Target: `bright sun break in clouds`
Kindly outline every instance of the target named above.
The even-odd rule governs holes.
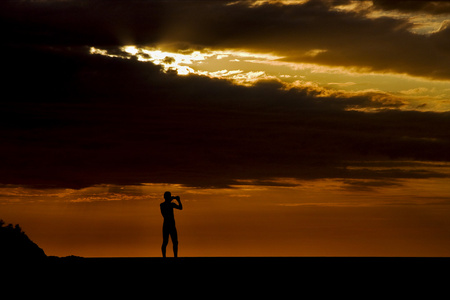
[[[193,51],[186,54],[166,51],[156,48],[149,48],[145,47],[141,48],[131,45],[120,47],[124,53],[123,55],[111,54],[106,50],[91,47],[90,54],[97,54],[119,58],[127,58],[136,57],[139,61],[146,62],[150,62],[162,66],[165,72],[174,71],[179,75],[185,75],[194,74],[207,76],[213,78],[229,79],[233,81],[237,84],[247,85],[251,85],[259,79],[264,79],[275,78],[268,75],[263,71],[250,71],[246,72],[240,69],[228,70],[229,69],[212,70],[208,68],[202,70],[201,65],[206,63],[208,59],[213,59],[217,61],[228,58],[227,62],[238,62],[242,59],[247,62],[249,59],[258,60],[262,63],[267,62],[274,61],[283,57],[276,56],[269,54],[257,54],[243,51],[225,50],[212,51],[207,49],[205,52],[197,51]],[[222,65],[218,62],[217,66]]]
[[[201,64],[206,62],[206,60],[211,59],[230,61],[230,59],[226,60],[226,58],[233,57],[232,62],[239,62],[242,58],[243,60],[254,59],[263,61],[274,61],[283,57],[267,54],[252,53],[244,51],[224,50],[215,50],[217,51],[207,50],[204,52],[198,51],[194,51],[188,54],[170,52],[161,50],[157,48],[138,48],[135,46],[124,46],[121,50],[136,57],[140,61],[146,62],[149,61],[157,65],[162,65],[165,71],[174,70],[179,75],[186,75],[191,74],[204,75],[213,78],[223,78],[233,80],[236,84],[248,85],[254,83],[257,79],[271,78],[263,71],[253,71],[248,72],[238,69],[233,70],[223,69],[215,71],[201,69]],[[187,66],[192,65],[193,67]]]
[[[192,74],[214,78],[229,80],[238,85],[250,86],[261,80],[272,80],[280,82],[287,88],[305,88],[313,91],[319,97],[335,96],[340,97],[351,97],[366,93],[377,93],[384,94],[403,103],[401,109],[410,110],[435,111],[450,111],[450,82],[434,80],[410,76],[405,74],[379,73],[359,68],[328,66],[309,63],[287,62],[283,57],[268,53],[253,53],[248,51],[231,49],[221,50],[204,49],[200,50],[186,50],[177,52],[165,50],[163,46],[159,47],[140,47],[133,45],[128,45],[120,48],[120,52],[91,47],[89,53],[124,59],[135,58],[139,61],[148,62],[161,66],[165,72],[172,71],[181,76]],[[307,57],[313,57],[328,51],[324,49],[310,49],[303,54]]]

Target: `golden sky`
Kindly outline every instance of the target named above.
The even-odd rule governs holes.
[[[4,82],[1,125],[0,218],[7,223],[17,223],[48,255],[113,256],[160,256],[162,218],[158,208],[166,190],[180,196],[185,210],[175,212],[180,244],[179,256],[450,256],[450,43],[450,1],[387,1],[317,0],[285,1],[129,1],[45,0],[41,1],[5,1],[0,4],[0,19],[5,24],[3,32]]]
[[[298,181],[285,179],[271,185],[253,185],[249,183],[235,187],[218,189],[192,189],[180,185],[158,184],[146,184],[135,186],[102,185],[76,190],[50,190],[3,188],[2,193],[10,200],[2,202],[2,214],[5,220],[13,220],[23,225],[28,235],[38,242],[46,251],[47,255],[114,256],[160,256],[161,219],[159,207],[164,191],[169,190],[182,197],[184,210],[175,212],[180,242],[180,255],[187,256],[448,256],[450,244],[449,235],[450,227],[448,201],[449,189],[448,180],[434,180],[426,179],[404,180],[392,186],[379,186],[377,182],[350,182],[338,179],[332,180]]]

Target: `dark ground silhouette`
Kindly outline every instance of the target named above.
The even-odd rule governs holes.
[[[17,223],[14,227],[11,223],[5,226],[4,220],[0,220],[0,260],[26,260],[41,259],[46,258],[45,252],[35,243],[22,231],[21,227]]]
[[[46,256],[43,250],[30,240],[18,225],[6,225],[0,220],[0,286],[4,294],[19,296],[31,295],[36,298],[40,293],[48,298],[70,296],[108,299],[110,297],[129,299],[159,295],[163,291],[174,297],[181,296],[211,297],[258,298],[263,296],[276,299],[291,297],[335,298],[342,294],[345,298],[366,299],[386,297],[403,299],[414,298],[434,299],[440,297],[447,288],[449,276],[450,258],[390,257],[186,257],[176,258],[87,258],[72,256],[64,257]]]
[[[13,274],[9,277],[21,283],[28,282],[37,287],[33,292],[34,297],[40,289],[46,296],[52,293],[60,299],[62,295],[81,297],[108,299],[112,297],[122,299],[133,299],[141,297],[153,297],[164,294],[171,298],[194,296],[201,299],[205,298],[258,299],[264,296],[273,299],[282,299],[286,297],[324,299],[334,299],[341,295],[348,299],[408,299],[412,298],[439,299],[448,288],[448,268],[450,264],[450,258],[391,258],[339,257],[225,257],[135,258],[92,258],[70,257],[62,258],[50,257],[42,263],[28,264],[23,267],[8,270],[2,269],[2,274]]]

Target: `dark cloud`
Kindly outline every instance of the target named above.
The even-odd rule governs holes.
[[[407,20],[384,17],[375,19],[366,18],[365,13],[336,11],[329,8],[346,1],[310,1],[300,5],[268,4],[250,7],[249,1],[234,2],[228,1],[87,1],[51,1],[31,3],[12,1],[2,2],[0,13],[2,42],[12,44],[27,44],[80,46],[84,45],[97,46],[137,44],[177,43],[177,45],[225,48],[241,48],[274,53],[284,56],[287,61],[308,62],[336,66],[347,66],[382,72],[408,73],[412,75],[442,79],[450,79],[449,31],[444,29],[428,36],[415,34],[409,31],[414,25]],[[375,1],[376,8],[407,7],[405,1]],[[407,1],[413,3],[412,7],[444,7],[448,2]],[[311,56],[313,49],[327,50]]]
[[[101,183],[130,184],[166,182],[198,186],[226,186],[237,183],[236,179],[246,179],[263,184],[271,184],[273,178],[286,177],[305,179],[330,178],[348,178],[365,179],[435,177],[441,174],[403,170],[396,168],[383,171],[347,168],[358,161],[403,160],[421,160],[450,161],[450,115],[446,113],[426,113],[391,110],[370,114],[346,110],[349,106],[362,105],[372,101],[369,95],[362,95],[354,98],[316,97],[307,89],[280,89],[281,84],[273,81],[262,82],[252,87],[236,86],[227,81],[197,76],[179,76],[163,73],[158,66],[129,59],[121,59],[89,54],[89,47],[21,46],[3,48],[4,63],[2,81],[3,89],[0,131],[2,137],[0,183],[5,184],[38,185],[44,187],[83,187]]]
[[[401,186],[401,184],[392,179],[386,180],[361,180],[347,179],[342,181],[344,184],[343,189],[353,191],[362,191],[366,192],[369,191],[373,191],[379,188],[386,187]]]
[[[285,56],[287,61],[309,62],[334,66],[348,66],[382,72],[406,73],[416,76],[449,79],[450,62],[447,48],[442,48],[441,43],[448,40],[448,35],[443,33],[427,36],[415,34],[409,31],[413,25],[406,20],[390,18],[367,19],[364,14],[349,12],[345,13],[329,10],[329,6],[320,1],[312,1],[302,5],[283,6],[265,5],[249,9],[243,5],[230,6],[219,14],[216,19],[202,26],[197,23],[197,27],[206,28],[206,32],[185,27],[185,31],[177,39],[218,46],[248,47],[262,51],[274,52]],[[328,50],[314,56],[309,54],[312,49]]]
[[[366,179],[436,177],[439,173],[410,171],[394,168],[383,171],[347,168],[359,161],[378,161],[417,160],[450,161],[449,114],[411,112],[392,110],[369,114],[346,110],[353,108],[400,108],[402,102],[386,93],[368,92],[350,96],[342,95],[318,96],[320,92],[310,88],[284,88],[278,81],[262,81],[252,87],[237,86],[227,81],[197,76],[179,76],[164,72],[157,66],[132,59],[120,59],[88,54],[90,46],[102,46],[118,53],[118,45],[133,44],[175,43],[189,49],[193,45],[223,48],[246,48],[279,53],[291,60],[364,67],[444,78],[449,75],[448,29],[427,37],[414,35],[406,30],[409,25],[403,21],[386,18],[369,20],[358,14],[329,11],[327,1],[311,1],[303,5],[264,5],[251,7],[246,3],[227,5],[221,1],[160,1],[1,1],[0,8],[2,74],[0,172],[0,183],[54,187],[83,187],[101,183],[136,184],[147,182],[167,182],[198,186],[226,186],[239,183],[236,179],[250,180],[259,184],[278,184],[272,178],[289,177],[305,179],[332,178]],[[315,56],[304,55],[312,49],[328,49]]]
[[[450,1],[446,0],[372,0],[375,7],[380,9],[387,10],[395,10],[405,12],[417,12],[433,14],[446,14],[450,13]]]

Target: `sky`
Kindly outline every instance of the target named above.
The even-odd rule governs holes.
[[[180,256],[450,256],[450,1],[373,0],[369,1],[333,0],[261,1],[42,0],[38,1],[9,0],[0,2],[2,74],[0,133],[0,219],[19,225],[49,255],[99,257],[160,256],[162,218],[159,209],[165,190],[180,196],[184,209],[175,213],[178,231]]]

